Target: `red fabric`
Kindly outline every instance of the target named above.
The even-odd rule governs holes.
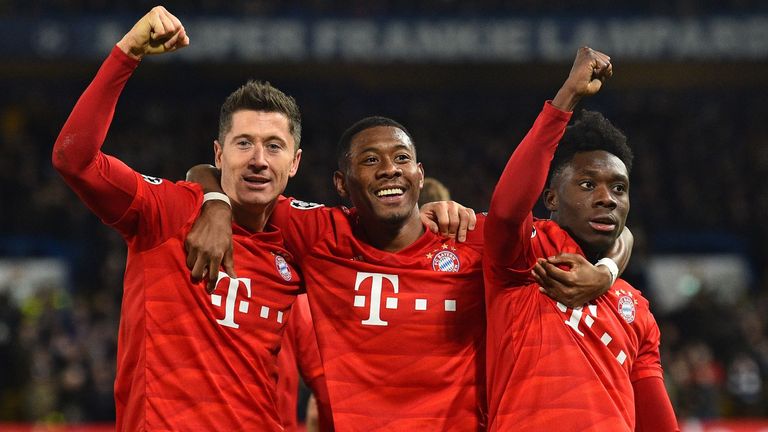
[[[282,237],[279,231],[252,234],[237,226],[233,227],[238,279],[232,280],[222,273],[215,294],[207,295],[202,285],[190,282],[184,249],[184,239],[200,209],[203,194],[197,185],[144,177],[116,160],[105,157],[100,151],[121,88],[134,66],[121,51],[115,50],[105,62],[94,81],[78,102],[54,147],[54,162],[68,183],[105,222],[109,221],[124,237],[128,247],[118,344],[115,394],[117,414],[116,429],[121,431],[168,430],[278,430],[282,427],[278,417],[275,386],[277,372],[276,358],[288,312],[300,288],[300,275],[292,265],[291,255],[282,247]]]
[[[481,266],[483,216],[466,243],[459,244],[427,232],[412,245],[397,253],[389,253],[374,248],[355,236],[356,215],[343,208],[315,208],[290,200],[280,200],[271,221],[281,227],[303,271],[319,345],[336,429],[346,431],[392,431],[396,430],[467,431],[480,430],[484,421],[484,312]]]
[[[547,257],[565,252],[581,253],[580,248],[567,233],[552,221],[534,221],[530,212],[543,187],[550,162],[570,115],[559,111],[547,104],[530,131],[511,158],[494,193],[487,221],[484,267],[488,321],[488,363],[489,431],[527,431],[560,430],[565,423],[571,431],[632,431],[635,426],[635,408],[632,382],[644,378],[662,376],[658,350],[659,338],[658,328],[641,293],[619,279],[608,292],[583,309],[569,309],[540,293],[530,271],[537,257]]]
[[[319,422],[321,432],[333,430],[331,413],[320,354],[307,298],[304,294],[298,296],[292,310],[291,316],[286,328],[281,350],[278,357],[279,378],[278,376],[279,407],[284,426],[288,432],[298,430],[297,413],[299,374],[315,396],[317,403]]]
[[[649,377],[633,382],[635,397],[635,403],[637,420],[635,432],[680,432],[679,426],[664,384],[663,378],[659,377]]]
[[[136,191],[136,178],[130,168],[120,161],[101,152],[100,148],[104,141],[111,123],[119,96],[138,63],[126,55],[118,48],[114,47],[108,58],[103,64],[92,82],[79,99],[57,138],[53,151],[53,164],[86,205],[107,224],[115,222],[130,206]],[[103,196],[110,196],[109,202],[103,202]]]

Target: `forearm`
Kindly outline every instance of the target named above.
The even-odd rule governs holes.
[[[635,397],[636,423],[635,432],[679,432],[679,428],[672,405],[670,401],[665,388],[663,379],[659,377],[648,377],[633,382]]]
[[[493,233],[486,238],[486,246],[493,255],[501,258],[514,259],[509,253],[510,245],[516,245],[526,237],[521,229],[523,224],[530,214],[546,182],[549,165],[572,113],[560,111],[547,102],[533,126],[511,156],[497,184],[492,197],[488,213],[486,233]]]
[[[213,192],[223,193],[223,190],[220,184],[220,171],[214,166],[206,164],[200,164],[189,169],[186,175],[186,181],[197,183],[203,188],[204,193]]]
[[[629,228],[625,226],[623,231],[614,243],[613,247],[604,255],[608,258],[610,258],[618,265],[619,275],[623,274],[627,267],[631,256],[634,243],[634,238]]]
[[[53,165],[65,180],[94,212],[107,222],[112,222],[129,207],[136,189],[136,178],[132,170],[116,159],[104,155],[101,150],[112,120],[119,96],[132,73],[138,63],[125,55],[116,47],[103,64],[92,82],[81,96],[63,127],[54,145],[52,157]]]

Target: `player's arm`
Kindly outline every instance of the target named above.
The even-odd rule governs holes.
[[[640,432],[678,432],[680,431],[672,405],[665,388],[663,378],[654,376],[641,379],[632,383],[635,399],[636,423],[635,431]]]
[[[601,260],[595,265],[579,254],[563,254],[545,259],[539,258],[533,269],[533,275],[540,287],[541,291],[556,300],[570,307],[577,307],[595,299],[605,293],[615,281],[625,270],[630,258],[634,240],[633,235],[626,226],[604,258],[612,259],[612,263]]]
[[[473,209],[466,207],[454,201],[437,201],[424,204],[419,209],[422,222],[428,229],[435,233],[439,233],[444,236],[454,238],[461,242],[466,241],[467,231],[474,230],[477,220],[476,215]]]
[[[598,92],[604,80],[611,76],[612,68],[608,56],[584,46],[579,50],[569,75],[551,103],[546,104],[531,129],[512,154],[497,184],[491,199],[485,230],[485,247],[495,266],[524,270],[530,268],[536,259],[526,249],[531,234],[532,218],[531,212],[546,182],[550,163],[574,108],[581,98]]]
[[[119,95],[143,55],[174,50],[187,45],[188,39],[179,21],[162,7],[156,7],[141,19],[117,44],[77,103],[62,129],[54,145],[52,157],[53,165],[68,184],[93,211],[106,223],[116,222],[130,206],[137,189],[137,180],[133,171],[118,159],[105,155],[101,150],[114,114]]]
[[[637,326],[639,343],[638,352],[632,367],[630,374],[635,399],[636,421],[636,431],[643,432],[656,432],[679,431],[678,423],[664,384],[660,355],[660,342],[661,336],[659,327],[649,309],[647,300],[639,296],[636,311],[636,321],[632,326]]]
[[[222,200],[213,199],[204,201],[201,212],[185,240],[185,247],[187,254],[186,264],[191,271],[192,278],[196,280],[208,277],[207,287],[209,293],[214,291],[217,280],[218,270],[221,266],[232,277],[236,277],[234,270],[232,235],[232,213],[230,205]],[[209,193],[224,194],[220,184],[220,172],[216,167],[205,164],[193,166],[187,173],[186,180],[200,184],[207,198]]]

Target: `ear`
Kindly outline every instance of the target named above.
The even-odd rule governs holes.
[[[418,162],[417,165],[420,174],[419,185],[419,190],[421,190],[422,189],[424,184],[425,174],[422,163]]]
[[[338,170],[333,173],[333,182],[338,195],[344,198],[349,198],[349,194],[346,188],[346,183],[345,174]]]
[[[558,205],[558,198],[556,192],[550,188],[546,188],[543,193],[543,201],[546,208],[551,212],[557,211]]]
[[[220,169],[221,169],[221,164],[223,149],[222,145],[220,144],[218,140],[214,140],[214,148],[215,162],[215,166]]]
[[[302,154],[302,149],[299,149],[294,156],[289,174],[289,178],[290,178],[294,177],[299,167]]]

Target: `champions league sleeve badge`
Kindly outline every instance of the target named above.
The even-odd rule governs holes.
[[[145,175],[141,175],[144,180],[148,183],[154,185],[158,185],[162,183],[162,179],[161,178],[153,177]]]
[[[309,202],[294,199],[290,201],[290,206],[296,209],[303,210],[308,210],[317,208],[324,207],[324,204]]]

